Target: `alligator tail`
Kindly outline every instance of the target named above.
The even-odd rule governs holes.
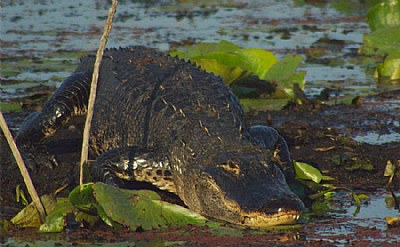
[[[31,143],[39,143],[56,132],[57,129],[63,126],[73,117],[86,114],[90,89],[90,85],[91,71],[87,72],[75,73],[67,79],[43,107],[42,111],[31,114],[23,123],[16,137],[16,141],[18,144]]]

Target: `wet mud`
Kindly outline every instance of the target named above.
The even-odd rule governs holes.
[[[325,174],[335,178],[334,185],[372,193],[383,190],[389,179],[383,175],[388,159],[394,163],[400,160],[400,141],[376,145],[356,141],[350,137],[362,127],[363,134],[388,128],[394,133],[399,131],[398,126],[387,124],[400,120],[398,110],[372,112],[368,102],[374,102],[390,98],[391,100],[400,99],[399,90],[364,99],[365,104],[349,105],[325,105],[321,102],[311,101],[307,104],[298,105],[292,104],[280,111],[256,112],[247,112],[246,117],[250,125],[259,124],[270,125],[278,129],[287,141],[294,160],[308,163],[315,166]],[[245,244],[253,246],[278,245],[293,246],[306,245],[354,244],[358,245],[378,243],[389,246],[400,239],[399,229],[386,227],[384,218],[376,219],[355,218],[350,215],[335,216],[328,213],[322,216],[311,215],[301,220],[299,226],[292,229],[263,231],[259,232],[249,229],[240,229],[236,231],[220,234],[213,233],[209,228],[189,226],[184,228],[145,232],[114,231],[102,226],[96,226],[91,229],[77,227],[59,235],[54,239],[48,239],[48,234],[38,235],[33,231],[11,228],[9,232],[0,234],[10,237],[16,243],[28,240],[38,244],[42,241],[64,242],[66,238],[69,244],[114,243],[133,243],[157,246],[168,244],[174,246],[189,244],[194,245],[239,246]],[[83,119],[77,119],[72,125],[61,130],[56,138],[50,138],[45,145],[49,152],[55,155],[60,164],[56,167],[31,167],[30,172],[39,194],[51,193],[66,183],[72,188],[77,185]],[[15,189],[18,184],[24,189],[22,178],[10,155],[6,142],[2,136],[1,141],[1,179],[0,183],[1,197],[1,218],[10,218],[23,207],[15,200]],[[6,118],[12,129],[16,129],[28,113],[6,113]],[[394,191],[400,191],[400,173],[398,171],[390,188]],[[371,113],[376,121],[380,122],[382,126],[375,123],[371,125]],[[351,199],[346,198],[348,205],[343,207],[352,207]],[[229,228],[235,229],[234,225]]]

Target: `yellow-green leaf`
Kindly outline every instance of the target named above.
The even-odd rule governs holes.
[[[301,179],[310,180],[316,183],[320,183],[320,180],[321,182],[323,176],[319,170],[312,166],[308,164],[302,162],[298,162],[294,161],[293,163],[295,168],[296,176],[297,177]]]

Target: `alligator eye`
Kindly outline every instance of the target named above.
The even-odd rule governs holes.
[[[235,162],[231,160],[228,160],[227,163],[224,163],[217,166],[223,168],[223,169],[236,177],[239,176],[240,172],[240,166]]]

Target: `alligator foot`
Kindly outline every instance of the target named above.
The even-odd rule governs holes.
[[[169,163],[167,158],[163,158],[156,152],[148,148],[142,148],[135,146],[126,147],[113,149],[104,153],[97,158],[95,163],[91,165],[91,173],[95,181],[99,181],[119,187],[125,187],[124,181],[144,181],[149,182],[158,187],[165,190],[174,191],[174,185],[172,181],[172,176],[169,170]]]
[[[19,148],[20,152],[27,167],[33,171],[36,171],[40,169],[40,167],[47,167],[52,169],[58,166],[58,162],[55,156],[55,155],[48,153],[47,148],[43,145],[38,145],[34,146],[29,144],[27,144],[20,147]]]

